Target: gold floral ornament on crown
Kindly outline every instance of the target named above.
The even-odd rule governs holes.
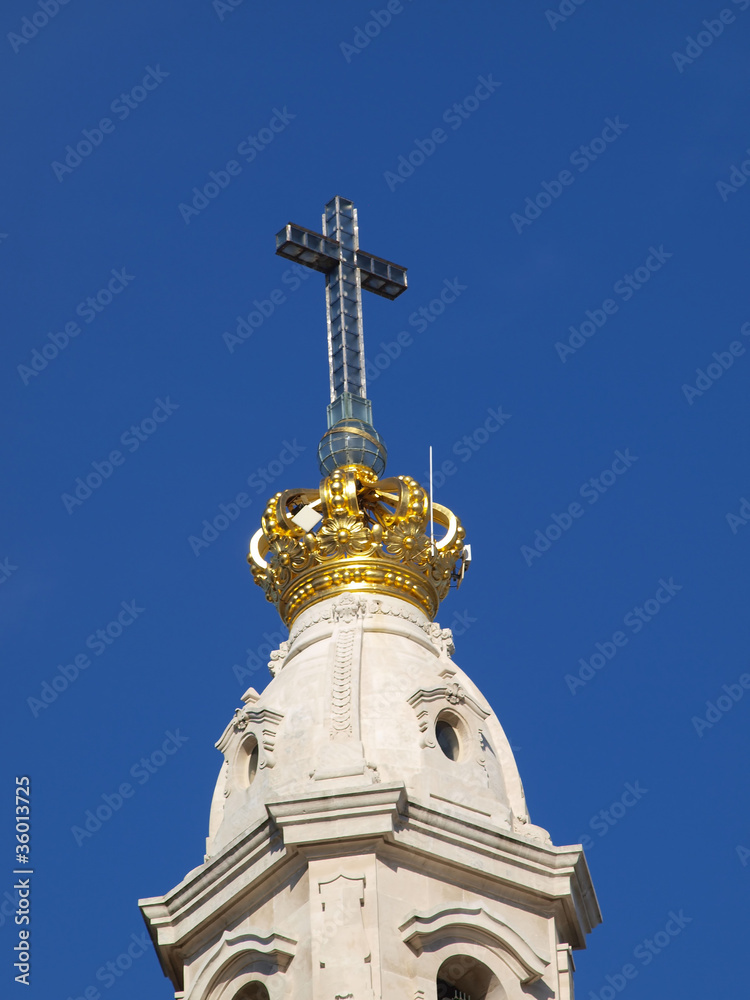
[[[268,501],[258,532],[252,538],[248,560],[256,583],[261,587],[288,627],[304,609],[319,601],[346,592],[386,594],[407,600],[424,611],[432,621],[449,588],[457,564],[463,557],[465,531],[453,513],[444,506],[432,503],[433,522],[445,530],[443,536],[431,542],[429,494],[412,478],[403,476],[379,480],[370,468],[360,465],[347,465],[336,469],[321,482],[319,489],[298,489],[278,493]],[[322,515],[322,521],[313,533],[294,520],[305,507]]]

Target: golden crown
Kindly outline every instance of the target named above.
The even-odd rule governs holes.
[[[319,489],[297,489],[278,493],[268,501],[258,532],[253,536],[248,557],[255,582],[263,588],[267,599],[275,604],[287,627],[306,608],[323,599],[345,592],[386,593],[413,603],[433,619],[456,574],[457,563],[463,559],[465,531],[451,510],[433,502],[431,518],[429,495],[412,477],[378,478],[369,467],[351,464],[337,468],[321,482]],[[446,530],[440,539],[432,538],[432,523]]]

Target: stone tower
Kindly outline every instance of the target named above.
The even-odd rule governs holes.
[[[356,210],[340,197],[326,206],[322,235],[290,225],[277,236],[277,252],[326,273],[332,402],[319,454],[323,478],[319,487],[287,490],[270,499],[248,556],[254,577],[289,628],[289,638],[270,658],[271,681],[261,694],[249,688],[216,745],[224,757],[211,806],[205,861],[166,895],[139,901],[162,966],[180,1000],[573,1000],[571,949],[584,948],[586,935],[601,919],[581,845],[555,847],[546,831],[530,823],[515,759],[499,721],[477,687],[455,662],[451,633],[434,621],[441,600],[468,564],[459,520],[408,475],[384,479],[385,446],[374,428],[365,389],[361,318],[361,288],[394,298],[407,287],[404,269],[359,251]]]

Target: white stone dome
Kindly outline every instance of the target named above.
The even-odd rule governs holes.
[[[298,617],[286,642],[272,656],[273,679],[260,696],[253,688],[243,696],[244,708],[238,710],[217,744],[225,758],[212,803],[207,858],[268,818],[267,806],[306,796],[336,801],[334,792],[397,783],[405,786],[406,800],[478,826],[520,833],[548,842],[546,832],[529,825],[521,782],[510,745],[496,716],[470,678],[452,661],[452,635],[408,602],[395,598],[347,594],[317,602]]]

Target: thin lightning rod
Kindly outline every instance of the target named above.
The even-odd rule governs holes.
[[[430,524],[430,531],[431,553],[434,554],[434,531],[433,508],[433,450],[431,445],[429,448],[429,502]]]

